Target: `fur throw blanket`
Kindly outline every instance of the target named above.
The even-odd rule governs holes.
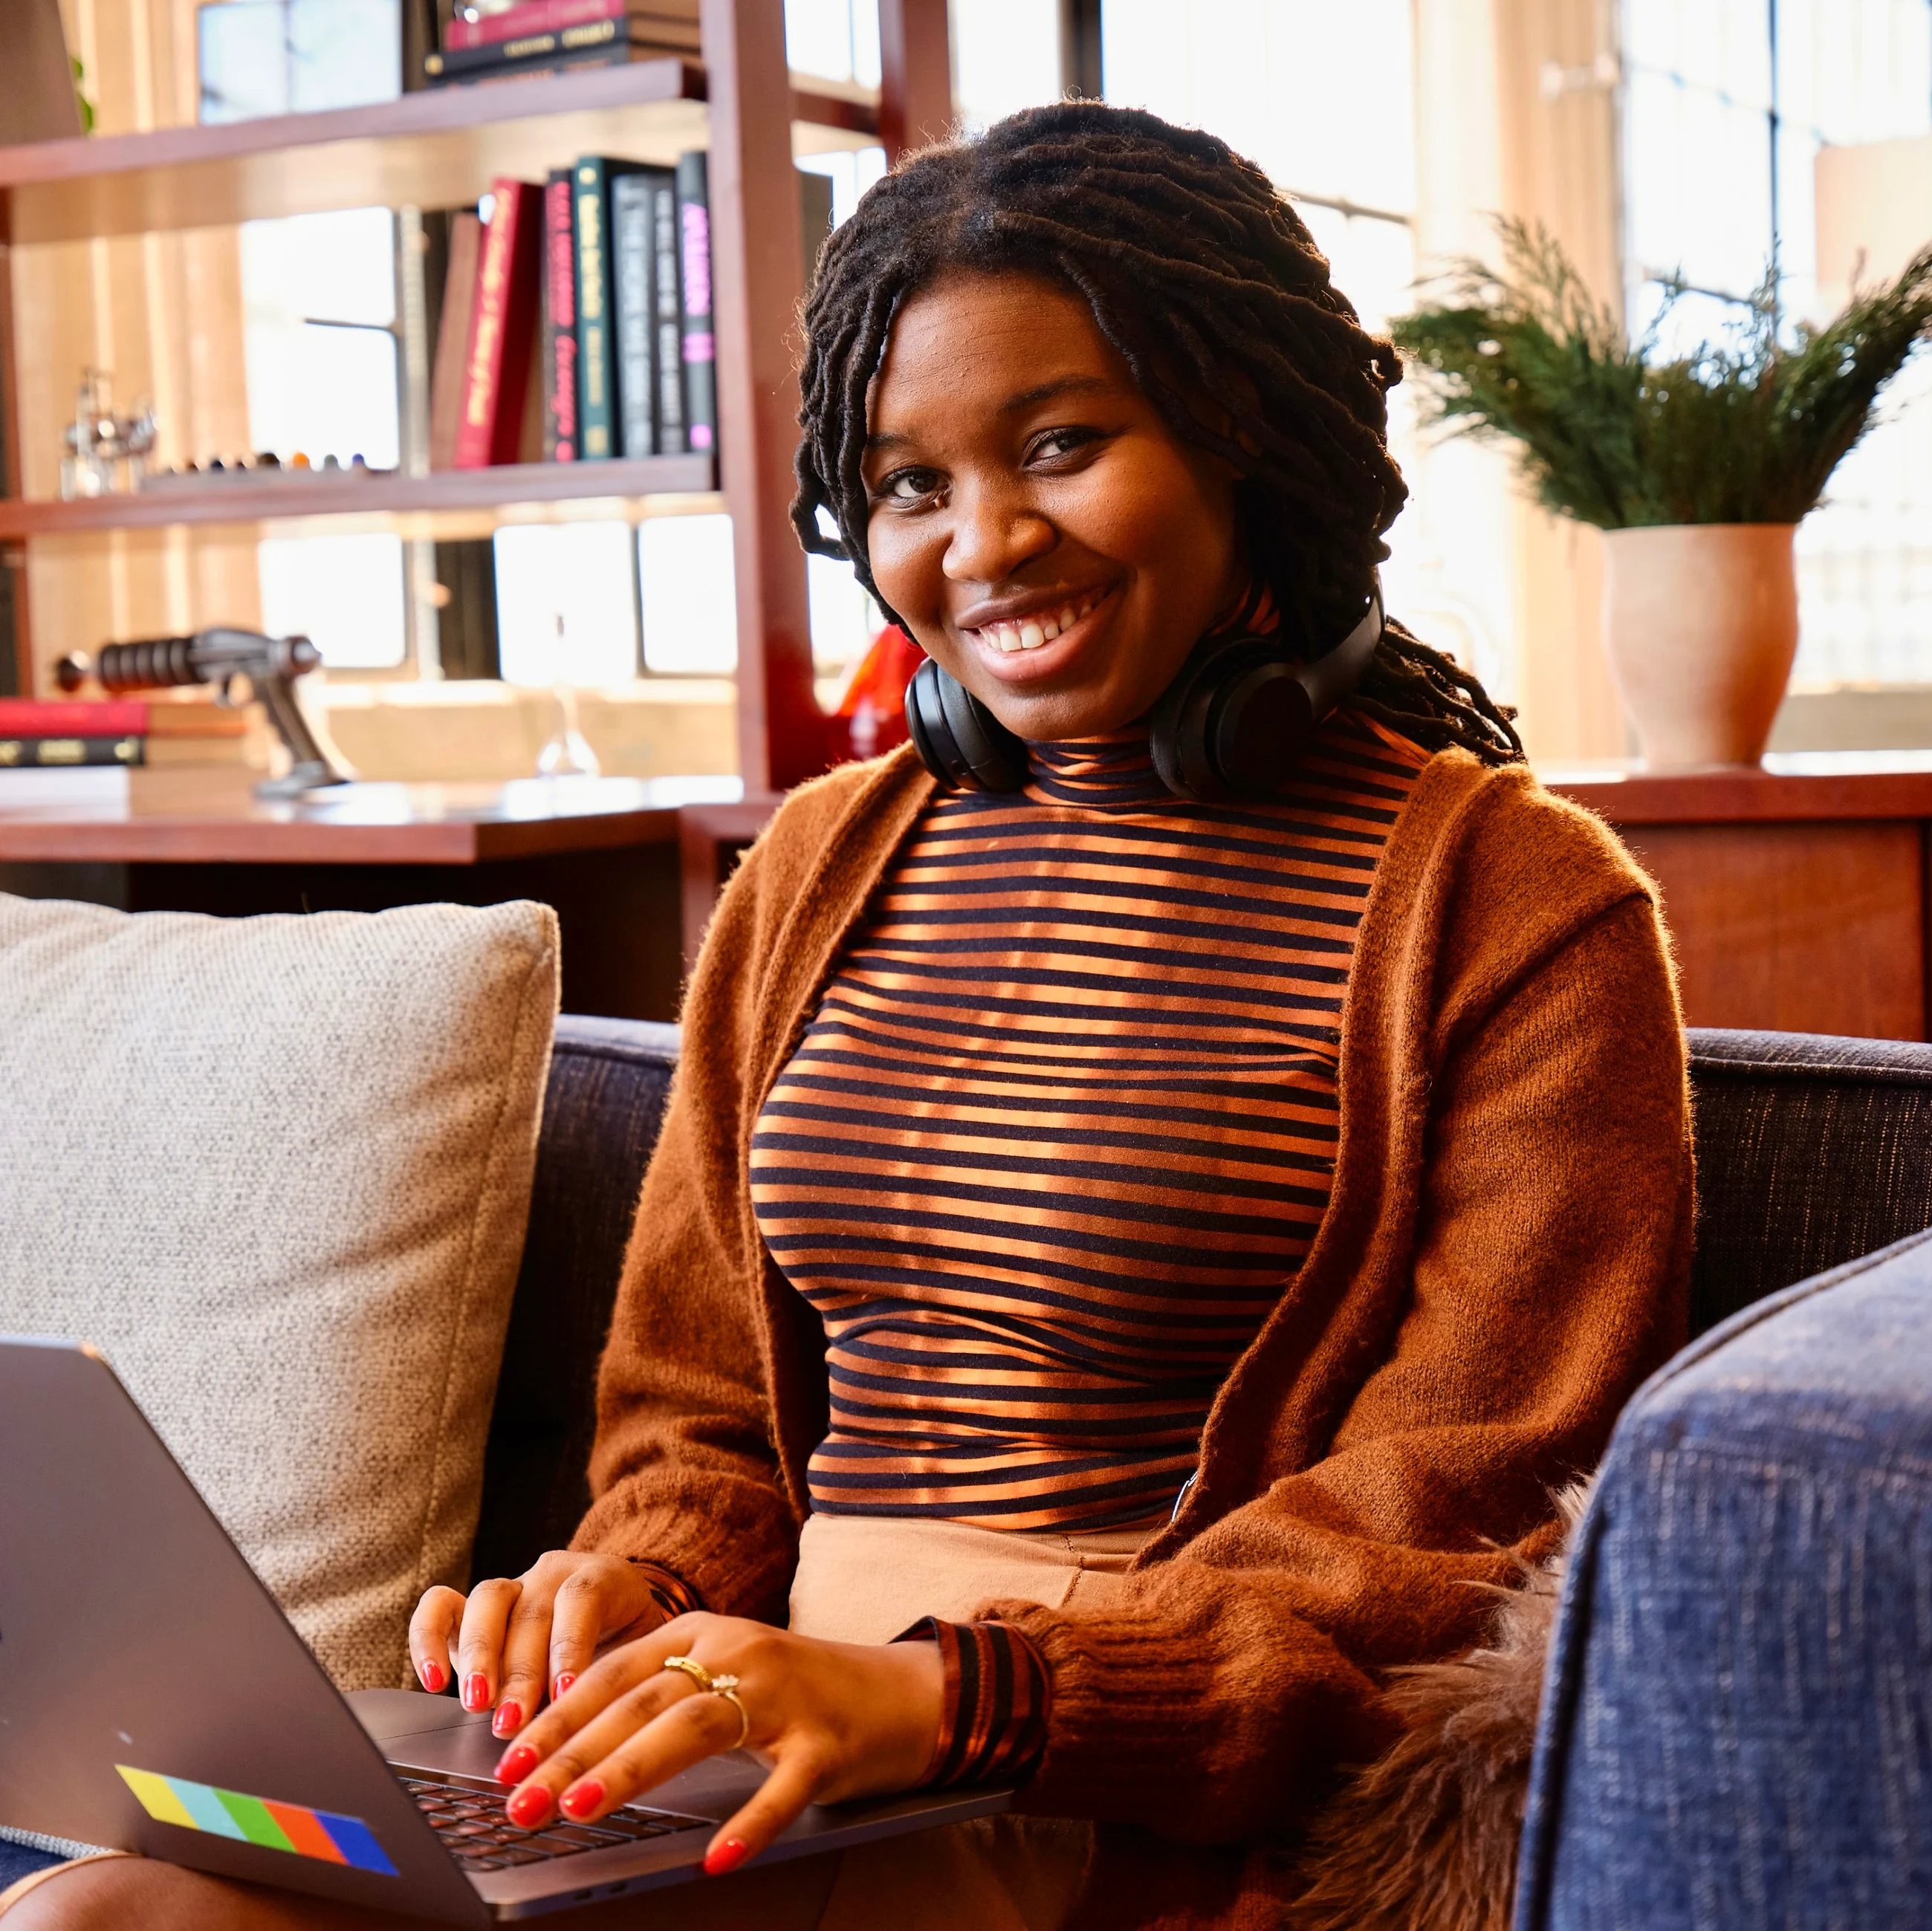
[[[1570,1543],[1588,1496],[1588,1484],[1576,1484],[1557,1498],[1567,1528],[1562,1546],[1544,1563],[1526,1570],[1521,1587],[1504,1592],[1492,1627],[1490,1645],[1451,1661],[1411,1667],[1397,1673],[1388,1699],[1409,1726],[1400,1743],[1358,1777],[1317,1817],[1299,1863],[1305,1887],[1288,1909],[1284,1931],[1508,1931],[1513,1908],[1517,1852],[1546,1664]]]

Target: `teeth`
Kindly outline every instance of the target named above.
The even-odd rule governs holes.
[[[1035,649],[1058,637],[1093,610],[1102,598],[1096,595],[1078,605],[1065,606],[1058,614],[1036,615],[1015,622],[984,626],[977,634],[1002,655]]]

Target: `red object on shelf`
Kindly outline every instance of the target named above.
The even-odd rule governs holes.
[[[832,716],[846,723],[850,757],[862,759],[883,754],[905,741],[909,733],[904,716],[904,694],[908,683],[925,656],[919,646],[895,625],[881,629],[850,676]]]
[[[487,15],[472,22],[452,18],[444,28],[443,45],[446,50],[464,50],[498,44],[530,35],[554,33],[575,25],[626,18],[631,0],[524,0],[501,13]]]
[[[519,452],[536,329],[543,189],[533,184],[500,177],[491,184],[495,202],[483,241],[466,358],[462,406],[458,424],[454,466],[462,470],[515,462]]]
[[[118,737],[146,735],[149,727],[149,705],[139,700],[74,701],[0,699],[0,739]]]

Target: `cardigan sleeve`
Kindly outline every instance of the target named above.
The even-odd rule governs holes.
[[[1052,1677],[1046,1755],[1019,1808],[1136,1824],[1181,1842],[1218,1843],[1292,1826],[1330,1789],[1339,1770],[1378,1755],[1396,1728],[1378,1697],[1378,1676],[1390,1666],[1451,1654],[1480,1639],[1492,1594],[1547,1545],[1550,1491],[1593,1465],[1628,1394],[1682,1338],[1691,1210],[1686,1079],[1675,992],[1654,910],[1633,872],[1629,890],[1502,985],[1454,997],[1455,946],[1445,944],[1429,992],[1441,1015],[1432,1075],[1390,1082],[1425,1120],[1408,1138],[1422,1170],[1392,1190],[1414,1201],[1412,1224],[1378,1237],[1400,1247],[1399,1289],[1381,1358],[1336,1365],[1330,1380],[1348,1391],[1318,1454],[1262,1451],[1250,1493],[1168,1556],[1129,1573],[1120,1595],[1084,1612],[1007,1602],[982,1609],[1028,1636]],[[1369,1240],[1347,1294],[1373,1294],[1377,1241]]]

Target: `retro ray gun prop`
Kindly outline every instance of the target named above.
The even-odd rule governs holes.
[[[240,629],[215,627],[190,635],[104,645],[92,660],[78,652],[62,660],[56,673],[63,691],[76,691],[90,676],[112,694],[202,683],[217,685],[222,703],[243,702],[241,682],[264,704],[271,721],[290,754],[292,766],[285,776],[266,780],[254,787],[259,796],[286,797],[349,781],[352,774],[342,769],[318,739],[296,699],[294,681],[321,664],[321,652],[308,637],[296,635],[278,639]]]

